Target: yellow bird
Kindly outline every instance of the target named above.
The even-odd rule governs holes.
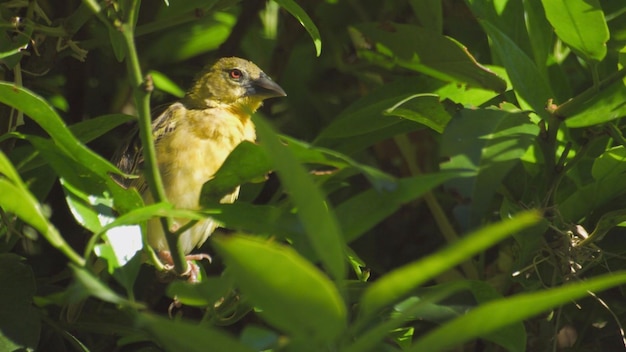
[[[169,106],[152,124],[158,166],[168,201],[178,208],[195,209],[199,208],[199,198],[203,184],[210,180],[236,146],[243,141],[254,141],[256,137],[254,125],[250,119],[251,115],[261,106],[264,99],[286,96],[284,90],[252,62],[236,57],[222,58],[205,68],[182,100]],[[212,219],[208,218],[197,223],[181,235],[179,242],[185,254],[189,254],[195,247],[200,247],[218,226]],[[126,173],[136,173],[142,169],[143,161],[140,142],[126,147],[117,155],[117,166]],[[169,256],[169,248],[160,221],[155,219],[148,222],[148,242],[165,262]],[[141,193],[145,203],[150,204],[153,200],[144,178],[140,177],[132,180],[126,180],[124,185],[134,187]],[[235,201],[239,193],[239,189],[221,199],[221,203],[231,203]],[[175,226],[179,228],[185,224],[186,220],[175,220]]]

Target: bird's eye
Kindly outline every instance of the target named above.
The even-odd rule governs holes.
[[[238,80],[242,78],[243,76],[243,74],[241,70],[237,69],[233,69],[229,71],[229,77],[233,79]]]

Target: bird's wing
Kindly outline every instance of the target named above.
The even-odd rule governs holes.
[[[143,175],[144,158],[143,157],[143,149],[136,125],[126,138],[127,142],[117,149],[112,159],[113,163],[124,173],[139,176],[136,178],[126,178],[115,175],[113,177],[117,183],[124,187],[134,187],[141,195],[147,188],[147,184]],[[161,139],[172,132],[175,128],[178,119],[172,117],[177,115],[175,111],[185,107],[180,103],[174,103],[156,118],[152,124],[152,131],[155,144],[158,144]]]

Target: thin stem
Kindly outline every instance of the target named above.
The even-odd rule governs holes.
[[[447,243],[455,243],[459,238],[441,206],[432,192],[429,191],[422,195],[431,212],[439,229]],[[399,135],[394,137],[394,140],[407,164],[411,175],[418,175],[422,174],[421,170],[416,162],[417,159],[412,150],[411,143],[406,135]],[[479,275],[477,269],[470,261],[461,263],[461,267],[467,279],[478,279]]]
[[[144,174],[153,198],[157,202],[162,202],[167,200],[158,166],[155,147],[153,141],[150,105],[151,82],[147,79],[143,78],[135,45],[132,26],[128,23],[123,23],[120,28],[124,37],[126,46],[126,54],[129,76],[134,92],[134,97],[138,116],[139,134],[142,142],[145,166]],[[176,272],[181,274],[187,271],[187,265],[182,249],[178,244],[178,237],[170,232],[171,220],[168,218],[160,218]],[[128,17],[133,18],[134,13],[132,10]]]

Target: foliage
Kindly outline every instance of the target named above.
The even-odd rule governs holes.
[[[626,113],[625,56],[626,5],[608,0],[523,0],[294,1],[240,2],[232,0],[151,2],[79,0],[1,2],[0,163],[0,350],[111,351],[407,351],[474,350],[541,351],[562,348],[584,351],[620,350],[626,342],[621,322],[626,321],[624,298],[626,240],[621,239],[626,223],[626,143],[620,118]],[[160,182],[151,160],[150,116],[159,106],[177,100],[204,63],[227,54],[245,57],[257,63],[289,93],[284,100],[269,100],[254,118],[260,143],[241,143],[202,192],[202,209],[176,209],[164,202],[145,206],[135,190],[120,187],[111,176],[121,172],[108,161],[130,126],[138,124],[152,185]],[[214,263],[199,262],[201,279],[194,283],[165,275],[150,264],[152,252],[142,246],[141,226],[152,217],[200,219],[210,216],[225,225],[199,251],[212,253]],[[220,204],[214,200],[241,184],[243,193],[235,204]]]

